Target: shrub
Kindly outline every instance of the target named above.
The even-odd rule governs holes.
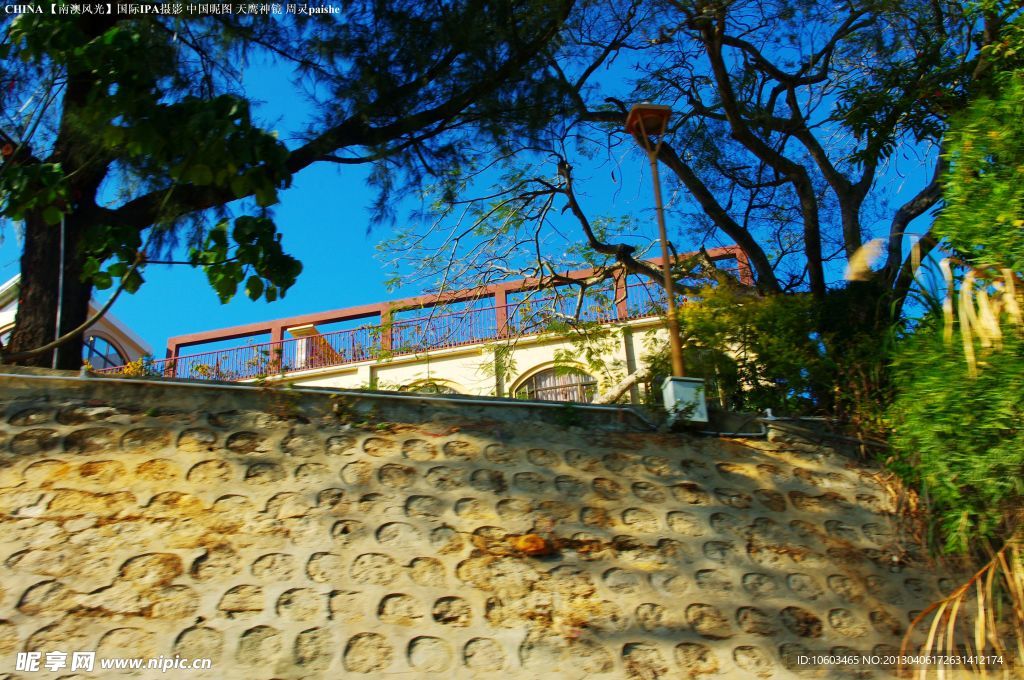
[[[942,324],[931,318],[901,344],[893,363],[893,379],[897,395],[891,408],[892,438],[895,453],[889,465],[906,480],[919,486],[929,505],[947,551],[964,552],[977,547],[979,540],[1000,541],[1011,535],[1019,519],[1024,497],[1024,402],[1024,342],[1014,334],[1004,339],[1002,350],[984,353],[981,369],[972,378],[957,330],[951,343],[944,342]]]

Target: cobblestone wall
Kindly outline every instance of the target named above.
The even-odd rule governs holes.
[[[210,657],[214,669],[135,677],[286,678],[356,677],[763,678],[807,677],[792,659],[803,651],[895,651],[912,615],[952,585],[920,560],[893,523],[891,494],[874,473],[825,448],[763,441],[730,442],[544,423],[531,410],[421,407],[416,416],[388,404],[186,388],[75,384],[37,379],[0,379],[3,421],[0,444],[0,677],[116,677],[114,671],[13,673],[16,651],[96,650],[99,657]],[[528,556],[529,533],[541,536],[556,554]],[[843,677],[835,668],[819,676]]]

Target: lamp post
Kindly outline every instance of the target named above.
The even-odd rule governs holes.
[[[649,160],[654,188],[655,205],[661,243],[663,283],[667,301],[668,329],[671,349],[672,377],[683,377],[685,373],[679,324],[676,310],[674,288],[670,267],[670,260],[657,156],[661,147],[671,113],[671,107],[644,103],[634,105],[629,112],[626,122],[626,130],[635,138],[645,151]],[[655,140],[652,146],[652,135]]]
[[[685,377],[681,337],[675,302],[675,291],[670,268],[671,264],[660,183],[658,157],[671,113],[670,107],[650,104],[637,104],[632,107],[626,119],[626,129],[638,142],[647,154],[651,169],[662,254],[662,272],[667,304],[668,327],[672,364],[672,374],[662,383],[662,394],[665,407],[669,414],[669,424],[673,425],[680,419],[694,423],[709,421],[704,392],[704,383],[702,379]]]

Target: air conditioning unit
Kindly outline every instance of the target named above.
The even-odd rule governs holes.
[[[667,377],[662,385],[662,391],[664,404],[669,416],[669,424],[672,425],[679,421],[685,422],[708,423],[708,416],[705,395],[705,384],[703,379],[683,377]]]

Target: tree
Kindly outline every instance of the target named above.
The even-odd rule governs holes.
[[[439,207],[460,225],[454,238],[411,240],[417,262],[441,268],[448,282],[458,270],[495,277],[503,269],[551,276],[573,256],[588,258],[609,268],[650,275],[635,263],[645,246],[632,237],[634,224],[595,219],[573,194],[571,156],[617,155],[635,144],[623,130],[629,102],[647,100],[672,106],[675,114],[659,154],[670,193],[681,197],[670,208],[682,252],[696,245],[737,244],[747,253],[760,293],[811,295],[817,328],[835,358],[849,353],[850,343],[881,332],[897,319],[913,282],[910,244],[918,239],[917,256],[925,257],[939,240],[927,225],[913,224],[941,205],[944,144],[949,117],[992,88],[991,46],[1003,44],[1006,30],[1020,14],[1015,3],[858,0],[838,5],[792,0],[766,1],[668,0],[658,3],[591,3],[578,10],[567,25],[564,38],[573,46],[551,55],[550,73],[573,95],[543,147],[532,143],[534,165],[517,155],[498,187],[468,212],[475,226],[488,219],[492,228],[468,228],[460,212],[473,200],[441,201]],[[926,179],[915,195],[897,197],[893,185],[906,156],[916,157],[911,172]],[[877,272],[862,266],[865,247],[874,238],[885,258]],[[844,263],[859,265],[861,281],[839,286]],[[626,81],[601,75],[611,71],[632,76]],[[433,259],[424,253],[440,244],[445,250]]]
[[[990,86],[991,65],[984,46],[1000,43],[1002,31],[1018,10],[1010,3],[990,3],[981,8],[957,2],[853,2],[839,6],[800,2],[723,2],[676,0],[659,3],[591,4],[580,10],[567,27],[564,38],[574,46],[551,56],[551,72],[573,94],[572,105],[559,119],[542,151],[569,161],[568,145],[575,136],[591,154],[602,139],[612,149],[633,143],[622,130],[628,101],[648,100],[671,105],[676,113],[659,156],[674,186],[687,198],[676,205],[676,216],[698,243],[722,240],[741,246],[749,256],[762,292],[773,293],[806,290],[821,300],[829,289],[829,264],[850,259],[872,236],[884,239],[885,261],[876,279],[900,298],[911,282],[905,254],[910,224],[939,204],[942,163],[939,158],[948,117]],[[929,179],[917,194],[895,206],[887,206],[893,193],[881,174],[897,161],[897,152],[918,154]],[[612,61],[618,70],[639,74],[628,83],[599,76]],[[592,244],[595,250],[615,253],[616,244]],[[517,176],[530,178],[519,155]],[[924,234],[925,250],[936,241]]]
[[[990,61],[979,47],[998,42],[1011,10],[993,4],[983,12],[956,2],[852,2],[838,10],[822,3],[706,2],[669,2],[661,19],[666,22],[648,50],[632,96],[670,103],[680,114],[668,144],[663,146],[662,161],[697,204],[698,227],[709,234],[718,232],[742,246],[749,255],[762,289],[771,293],[805,287],[820,300],[827,291],[826,265],[834,259],[849,259],[876,233],[884,239],[886,258],[877,279],[900,297],[910,283],[903,259],[909,223],[939,203],[941,164],[933,153],[931,179],[913,198],[892,209],[869,204],[869,196],[886,192],[879,175],[898,151],[942,146],[947,119],[987,86]],[[580,99],[581,118],[594,120],[621,119],[622,112],[601,111]]]
[[[6,23],[1,52],[4,85],[0,215],[26,224],[19,311],[7,354],[17,354],[53,341],[58,307],[62,332],[81,325],[93,290],[118,283],[131,292],[141,284],[143,267],[184,240],[190,247],[189,263],[203,267],[216,292],[226,300],[243,285],[250,298],[282,296],[302,267],[284,252],[270,209],[295,174],[315,163],[374,164],[380,214],[386,214],[392,194],[428,176],[442,177],[479,146],[501,142],[505,135],[529,137],[538,117],[559,95],[557,85],[534,77],[573,4],[566,2],[456,2],[435,6],[409,1],[344,3],[342,14],[280,19],[245,15],[173,16],[157,12],[127,15],[23,15]],[[317,114],[298,145],[288,146],[254,121],[242,85],[243,70],[252,62],[269,62],[294,71],[298,95],[306,85]],[[58,351],[58,366],[75,369],[80,363],[80,335]],[[49,354],[25,358],[26,363],[50,365]]]
[[[945,207],[935,223],[935,231],[956,255],[944,260],[945,289],[933,294],[947,298],[928,315],[896,355],[895,374],[899,391],[891,412],[898,469],[911,481],[922,485],[941,526],[946,548],[960,552],[976,550],[982,541],[1005,541],[1020,536],[1024,489],[1020,473],[1024,463],[1021,394],[1024,382],[1024,192],[1020,178],[1024,170],[1024,122],[1021,118],[1021,103],[1024,99],[1024,72],[1015,62],[1015,52],[1023,45],[1024,22],[1008,27],[1009,39],[992,46],[989,51],[997,68],[991,93],[976,100],[955,118],[948,135],[947,171],[943,178]]]

